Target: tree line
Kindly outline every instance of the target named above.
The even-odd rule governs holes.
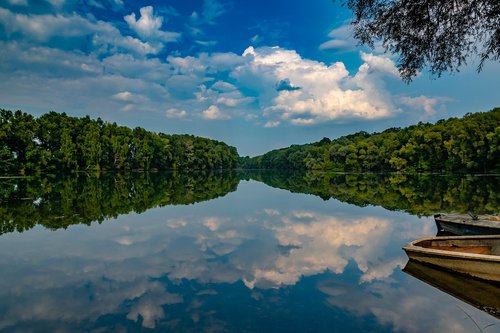
[[[82,118],[72,117],[62,113],[50,112],[38,118],[23,112],[0,109],[0,174],[10,174],[40,172],[99,170],[184,170],[231,169],[237,166],[239,156],[236,149],[222,142],[190,135],[169,135],[162,133],[154,133],[139,127],[133,129],[102,121],[99,117],[96,121],[87,116]]]
[[[468,114],[463,117],[439,121],[435,124],[423,123],[404,128],[391,128],[379,133],[360,132],[332,140],[325,138],[318,142],[275,150],[256,157],[239,157],[236,149],[222,142],[188,135],[172,135],[151,132],[139,127],[133,129],[86,116],[82,118],[71,117],[63,113],[50,112],[38,118],[20,111],[0,110],[0,174],[13,174],[22,173],[97,170],[201,170],[242,168],[247,169],[312,170],[359,172],[500,172],[500,107],[487,112]]]
[[[491,111],[467,114],[462,118],[453,118],[439,121],[435,124],[423,123],[404,128],[391,128],[379,133],[360,132],[333,140],[325,138],[316,143],[301,145],[293,145],[287,148],[275,150],[253,158],[247,157],[240,158],[240,166],[249,169],[274,169],[348,171],[395,172],[500,172],[500,108],[496,108]]]

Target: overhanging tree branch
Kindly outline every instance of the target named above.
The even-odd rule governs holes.
[[[373,48],[376,42],[381,41],[385,50],[398,55],[397,65],[402,79],[408,83],[426,66],[433,75],[439,77],[445,72],[458,72],[460,67],[466,63],[471,56],[479,56],[478,72],[482,70],[486,60],[498,61],[500,57],[500,0],[495,0],[345,0],[344,2],[354,14],[352,24],[354,28],[354,36],[361,44],[365,44]]]

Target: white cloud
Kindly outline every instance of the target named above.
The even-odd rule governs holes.
[[[399,77],[399,73],[393,61],[386,57],[372,54],[368,53],[360,52],[361,58],[365,63],[363,69],[364,70],[377,71],[375,72],[384,73],[395,77]]]
[[[130,51],[135,54],[143,56],[150,54],[157,54],[163,49],[163,45],[159,43],[151,42],[144,42],[136,38],[129,36],[122,36],[118,34],[105,35],[95,34],[93,40],[93,44],[104,53],[109,52],[116,53],[120,50],[126,50]]]
[[[68,96],[75,97],[75,86],[85,87],[85,102],[77,105],[82,108],[91,104],[112,105],[111,110],[129,111],[139,107],[137,98],[141,97],[141,110],[156,110],[158,117],[183,118],[188,114],[204,110],[200,115],[206,119],[242,119],[269,128],[285,124],[304,126],[336,121],[378,119],[398,114],[402,105],[417,105],[409,98],[392,96],[384,86],[385,79],[397,76],[397,71],[391,59],[361,52],[363,63],[357,72],[350,74],[341,62],[329,64],[303,58],[295,51],[276,47],[247,48],[241,55],[233,53],[201,53],[195,56],[168,56],[166,60],[153,56],[163,49],[166,38],[161,29],[164,19],[150,7],[141,7],[139,19],[133,14],[125,16],[128,24],[143,40],[124,35],[110,23],[76,15],[39,15],[17,14],[0,7],[0,22],[8,34],[19,34],[24,37],[16,42],[3,42],[4,49],[0,51],[3,62],[0,67],[6,73],[30,73],[27,82],[44,82],[47,92],[38,99],[47,103],[43,108],[52,109],[57,105],[74,106]],[[53,48],[54,37],[60,37],[91,40],[90,53]],[[102,94],[90,89],[92,83],[109,81],[120,82],[117,87],[105,87]],[[117,93],[134,91],[135,100],[125,100]],[[70,89],[68,77],[75,78],[90,77],[75,84]],[[24,88],[5,98],[12,102],[15,96],[21,99]],[[428,113],[437,106],[428,100],[424,111]],[[162,111],[170,108],[178,109],[179,113]],[[276,88],[285,81],[287,89]],[[98,2],[111,4],[110,0]]]
[[[127,315],[127,318],[134,321],[138,321],[141,316],[142,318],[142,326],[148,328],[155,328],[158,321],[165,318],[164,306],[166,305],[180,303],[182,302],[182,297],[179,295],[166,292],[164,286],[157,282],[153,282],[151,290],[141,296],[139,300],[131,307],[130,311]]]
[[[187,116],[187,112],[185,110],[181,110],[174,108],[169,108],[165,113],[167,118],[175,118],[179,119],[184,118]]]
[[[409,107],[414,110],[423,110],[427,116],[433,116],[439,111],[444,111],[444,102],[450,99],[443,97],[428,97],[421,95],[422,96],[414,97],[404,96],[400,98],[400,102],[405,106]]]
[[[395,108],[391,97],[380,83],[382,75],[395,75],[395,67],[391,60],[380,56],[362,53],[361,57],[365,62],[355,76],[350,76],[343,63],[336,63],[329,65],[319,62],[302,58],[295,51],[282,49],[278,47],[255,49],[249,46],[242,55],[248,60],[245,64],[238,66],[232,74],[240,84],[258,91],[261,106],[264,110],[264,116],[273,117],[277,116],[283,120],[298,125],[307,125],[344,118],[376,119],[387,117],[399,111]],[[300,89],[275,91],[276,82],[285,81],[294,87],[300,87]]]
[[[206,119],[213,120],[225,120],[230,119],[230,116],[224,113],[215,105],[212,105],[202,112],[202,117]]]
[[[204,40],[195,40],[194,42],[199,45],[207,47],[211,47],[216,45],[217,43],[217,41],[211,40],[206,41]]]
[[[354,51],[357,45],[357,41],[353,37],[353,32],[351,26],[348,24],[339,27],[332,30],[328,35],[332,40],[322,43],[319,47],[320,50],[334,50],[343,52],[347,52]]]
[[[6,9],[0,8],[0,24],[4,26],[7,34],[21,33],[26,40],[45,43],[55,37],[76,38],[92,36],[92,44],[96,52],[101,53],[115,53],[122,50],[127,51],[131,51],[135,54],[141,55],[154,54],[158,53],[163,47],[160,43],[150,42],[143,42],[130,36],[123,36],[118,29],[109,23],[101,21],[93,21],[75,14],[67,16],[59,14],[53,15],[34,15],[13,13]]]
[[[128,104],[135,104],[147,101],[147,97],[141,95],[132,93],[129,91],[123,91],[117,93],[112,96],[112,98],[118,101],[130,103]]]
[[[265,128],[272,128],[277,127],[281,124],[280,123],[279,121],[267,121],[264,125]]]
[[[328,270],[338,273],[342,273],[350,258],[354,259],[362,271],[369,271],[368,266],[372,259],[378,256],[377,250],[383,248],[388,240],[387,234],[392,228],[391,223],[385,219],[370,217],[354,220],[325,216],[309,211],[293,212],[281,218],[282,223],[270,226],[280,244],[285,246],[292,245],[295,249],[286,256],[277,257],[274,267],[266,269],[260,269],[255,272],[255,280],[271,281],[276,285],[295,284],[302,275],[310,275],[319,273]],[[392,270],[382,275],[386,276],[392,274]]]
[[[279,216],[280,214],[279,210],[275,209],[267,208],[268,209],[264,209],[265,214],[269,215],[270,216]]]
[[[216,81],[211,87],[211,89],[217,90],[223,92],[233,91],[237,89],[236,86],[230,83],[222,81]]]
[[[159,40],[163,42],[173,42],[177,41],[180,37],[180,33],[163,31],[161,29],[163,22],[163,17],[154,15],[152,6],[148,6],[140,8],[140,17],[138,20],[134,12],[129,15],[125,15],[124,19],[132,30],[136,32],[143,40]]]
[[[335,49],[344,49],[353,50],[352,44],[347,41],[343,40],[331,40],[321,44],[319,48],[322,50]]]
[[[208,88],[203,83],[199,87],[199,91],[195,93],[196,98],[198,102],[202,103],[206,103],[220,106],[223,105],[227,107],[234,108],[241,105],[250,103],[254,101],[254,98],[246,97],[238,90],[233,85],[219,81],[212,85],[212,87]]]
[[[138,35],[144,38],[150,37],[150,36],[155,34],[159,30],[160,30],[163,22],[163,18],[154,16],[152,6],[149,6],[140,8],[140,13],[141,17],[137,21],[135,13],[133,13],[124,17],[124,20],[128,23],[129,27],[133,29]]]
[[[120,92],[114,95],[113,94],[113,98],[121,101],[129,101],[133,100],[132,93],[131,93],[128,91],[122,91],[124,92]]]
[[[72,37],[81,36],[92,33],[97,29],[95,24],[75,14],[70,16],[56,15],[30,15],[13,13],[5,8],[0,8],[0,22],[4,27],[8,34],[19,32],[38,41],[45,41],[54,36]]]

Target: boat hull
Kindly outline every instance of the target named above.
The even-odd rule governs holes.
[[[467,215],[454,215],[450,214],[446,215],[435,215],[435,220],[438,230],[439,231],[449,233],[456,235],[500,235],[500,221],[488,219],[488,216],[481,216],[476,220]]]
[[[500,255],[497,254],[500,249],[500,236],[457,236],[453,237],[434,237],[417,240],[403,247],[409,258],[416,261],[456,272],[464,275],[491,281],[500,282]],[[461,247],[464,249],[475,249],[477,253],[458,252],[454,251],[444,250],[446,248]],[[492,249],[489,254],[485,254],[479,253],[477,249],[482,247]],[[425,246],[432,243],[435,248]]]

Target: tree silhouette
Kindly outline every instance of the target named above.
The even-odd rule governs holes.
[[[500,1],[495,0],[345,0],[349,9],[355,14],[352,23],[354,27],[354,37],[364,44],[374,47],[374,43],[380,39],[386,51],[399,55],[397,64],[402,78],[408,84],[420,70],[427,66],[432,74],[439,77],[444,71],[457,72],[470,56],[479,56],[478,72],[482,70],[485,61],[490,60],[496,61],[500,59]]]

